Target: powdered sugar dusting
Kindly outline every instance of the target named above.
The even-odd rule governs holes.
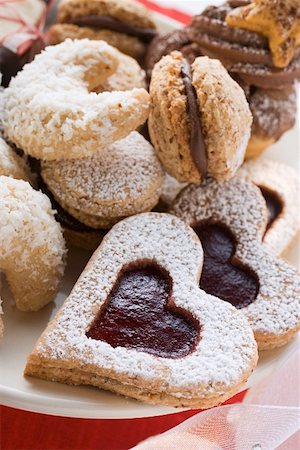
[[[235,257],[244,264],[251,268],[258,278],[260,287],[256,300],[242,310],[248,319],[255,333],[278,336],[286,333],[290,330],[299,328],[300,322],[300,310],[299,306],[300,292],[300,281],[298,272],[282,260],[278,259],[267,250],[262,244],[262,237],[266,227],[266,204],[258,188],[248,180],[235,178],[222,184],[209,179],[198,187],[191,185],[182,191],[174,203],[171,212],[182,218],[187,223],[191,225],[204,221],[210,220],[227,225],[235,237],[237,244]]]
[[[108,146],[93,156],[77,160],[73,160],[42,163],[41,175],[51,191],[62,205],[75,216],[79,215],[78,220],[82,219],[82,213],[91,214],[101,217],[115,217],[133,214],[139,210],[144,211],[148,203],[154,204],[158,201],[164,179],[164,172],[161,165],[151,144],[146,141],[140,133],[133,132],[127,137]]]
[[[297,173],[293,168],[282,163],[268,159],[259,158],[254,160],[249,161],[244,164],[238,173],[239,175],[249,177],[257,186],[261,186],[266,188],[273,192],[278,196],[282,203],[283,209],[272,225],[267,231],[263,239],[263,244],[274,253],[278,256],[284,252],[287,248],[300,229],[300,207],[299,203],[300,195],[300,185]]]
[[[68,367],[84,368],[87,364],[90,371],[95,367],[104,375],[113,372],[115,379],[119,379],[125,384],[139,386],[141,381],[146,382],[150,392],[172,393],[178,397],[193,398],[225,392],[240,382],[248,376],[256,359],[256,345],[250,328],[244,316],[229,304],[205,293],[198,288],[203,257],[203,253],[197,235],[179,219],[171,215],[154,213],[147,213],[135,216],[118,223],[106,236],[98,249],[94,254],[60,311],[49,325],[37,344],[29,359],[33,362],[37,359],[43,364],[43,359],[51,359],[53,365],[68,363]],[[121,347],[113,348],[108,343],[87,338],[85,334],[112,288],[122,267],[137,260],[147,260],[157,263],[168,271],[173,281],[173,298],[176,305],[189,311],[201,324],[201,339],[192,353],[183,358],[175,359],[157,357],[143,352]]]

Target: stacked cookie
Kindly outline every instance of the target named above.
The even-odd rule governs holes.
[[[156,37],[149,48],[146,60],[147,71],[151,72],[155,63],[164,55],[174,50],[180,50],[191,61],[199,54],[219,59],[229,72],[232,77],[238,81],[245,91],[253,117],[252,131],[246,155],[247,158],[255,157],[262,153],[266,148],[276,141],[288,130],[294,126],[296,114],[296,93],[294,83],[300,78],[299,39],[299,16],[294,12],[299,10],[298,0],[291,0],[273,3],[259,0],[254,2],[243,0],[239,1],[233,0],[218,6],[209,6],[200,14],[194,17],[191,24],[183,30],[170,32],[168,35]],[[276,45],[281,56],[276,58],[273,51]],[[273,41],[268,40],[269,36],[273,37]]]
[[[204,56],[195,56],[199,48],[186,38],[186,30],[176,35],[169,54],[161,58],[153,67],[148,94],[145,88],[145,74],[136,61],[101,40],[66,40],[45,50],[13,80],[4,94],[5,109],[4,128],[6,137],[27,155],[37,174],[37,184],[50,198],[67,237],[73,244],[94,247],[100,244],[59,312],[49,324],[29,356],[25,370],[25,375],[72,384],[88,384],[154,404],[194,407],[210,407],[222,402],[241,389],[257,363],[257,349],[266,350],[282,346],[294,337],[300,326],[299,307],[300,285],[299,273],[278,257],[287,247],[299,228],[298,205],[299,183],[291,168],[287,184],[285,166],[275,162],[258,160],[243,164],[251,132],[252,116],[244,90],[228,73],[220,61]],[[127,24],[153,29],[149,22],[136,19],[135,3],[98,0],[89,3],[70,0],[61,4],[60,24],[54,26],[52,33],[88,33],[98,27],[96,38],[121,34],[139,40]],[[147,119],[150,143],[137,131]],[[152,212],[161,198],[169,213]],[[116,31],[116,21],[123,23]],[[289,223],[289,233],[284,232]]]

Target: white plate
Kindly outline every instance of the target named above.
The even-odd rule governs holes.
[[[91,387],[73,387],[62,384],[48,382],[31,378],[24,378],[22,374],[26,360],[36,341],[48,322],[55,314],[70,291],[89,258],[90,254],[73,248],[69,253],[67,268],[61,290],[55,302],[45,307],[42,311],[35,313],[22,313],[15,308],[11,300],[9,291],[5,285],[2,293],[4,314],[5,331],[0,350],[1,363],[0,380],[0,396],[4,405],[37,412],[71,417],[90,418],[127,418],[157,416],[179,412],[178,408],[151,406]],[[261,353],[258,365],[248,382],[247,387],[252,386],[274,370],[278,365],[282,364],[297,347],[300,341],[299,337],[281,349]],[[297,130],[295,129],[285,134],[281,140],[268,151],[266,155],[289,164],[294,167],[298,167],[297,151],[299,143]],[[287,258],[292,264],[297,265],[300,246],[298,241]],[[175,21],[160,17],[161,28],[167,31],[178,25]]]

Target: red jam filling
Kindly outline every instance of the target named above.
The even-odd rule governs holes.
[[[199,326],[191,317],[188,312],[176,307],[172,300],[172,282],[167,272],[155,264],[148,265],[136,264],[124,269],[117,280],[104,306],[99,313],[86,335],[90,338],[107,342],[114,348],[120,346],[146,352],[160,357],[177,358],[185,356],[194,350],[195,345],[199,338]]]
[[[204,291],[232,304],[234,306],[239,309],[251,304],[256,299],[259,288],[258,280],[254,273],[247,267],[235,261],[234,256],[236,247],[235,240],[230,231],[224,226],[220,224],[211,224],[207,223],[195,226],[194,229],[201,241],[204,253],[204,263],[200,282],[200,286]]]
[[[279,198],[276,193],[264,187],[260,186],[259,187],[267,205],[268,213],[267,225],[266,232],[271,227],[274,222],[278,217],[282,211],[283,207],[281,200]]]

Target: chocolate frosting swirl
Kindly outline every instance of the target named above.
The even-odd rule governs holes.
[[[186,59],[182,59],[181,73],[186,93],[187,99],[187,110],[189,118],[190,128],[190,149],[192,156],[193,160],[201,175],[204,176],[207,172],[208,163],[207,159],[206,148],[202,131],[201,124],[201,113],[198,104],[196,91],[192,83],[192,79],[190,65]]]
[[[82,26],[102,29],[106,29],[117,32],[126,34],[131,36],[136,37],[142,41],[149,42],[157,35],[157,31],[155,29],[147,28],[136,27],[128,24],[110,16],[86,15],[88,16],[83,16],[74,18],[67,22],[78,26]]]

